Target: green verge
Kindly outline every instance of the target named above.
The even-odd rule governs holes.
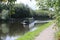
[[[57,33],[56,31],[55,38],[56,40],[60,40],[60,31],[58,31]]]
[[[21,37],[15,40],[34,40],[35,37],[39,35],[37,34],[41,34],[39,33],[48,27],[53,23],[51,22],[47,23],[46,23],[42,25],[38,25],[38,28],[35,30],[31,32],[27,32],[26,34]]]

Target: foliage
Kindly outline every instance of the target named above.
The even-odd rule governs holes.
[[[60,32],[59,31],[55,33],[57,34],[55,36],[57,37],[54,39],[59,40],[60,40]]]
[[[15,14],[12,14],[11,17],[14,18],[26,18],[29,17],[27,18],[32,17],[32,15],[34,11],[27,6],[23,4],[15,4]]]
[[[7,19],[8,17],[8,10],[3,10],[1,15],[1,19]]]
[[[47,0],[36,0],[37,2],[37,7],[38,5],[40,9],[42,9],[47,8],[46,1]]]
[[[53,18],[55,14],[53,11],[46,10],[42,10],[38,9],[40,10],[36,10],[35,18],[40,20],[44,20],[53,19],[55,18]]]
[[[15,4],[10,10],[10,5],[8,4],[9,5],[5,4],[2,5],[2,3],[0,7],[1,7],[1,14],[3,10],[7,10],[10,11],[6,14],[9,14],[9,19],[10,18],[23,18],[21,19],[25,18],[29,17],[28,18],[33,16],[34,12],[35,14],[36,12],[30,8],[29,7],[28,5],[25,5],[21,3],[19,4]],[[9,12],[10,12],[11,13],[9,13]]]
[[[4,4],[2,3],[4,2],[8,3],[4,6],[8,5],[9,7],[9,14],[13,14],[14,12],[14,7],[13,7],[15,3],[16,0],[0,0],[0,4]]]
[[[2,7],[0,3],[0,14],[2,11]]]
[[[10,9],[9,8],[7,4],[2,3],[1,5],[0,3],[0,13],[5,9],[6,10]]]
[[[0,2],[7,2],[7,0],[0,0]]]
[[[59,25],[60,27],[60,0],[48,0],[44,1],[42,0],[38,0],[36,1],[41,1],[37,3],[45,2],[45,4],[42,3],[41,7],[43,5],[47,5],[43,8],[47,7],[49,9],[50,8],[54,9],[56,19],[58,27]],[[38,6],[40,6],[39,4]]]
[[[17,0],[0,0],[0,2],[7,2],[8,1],[9,2],[13,2]]]

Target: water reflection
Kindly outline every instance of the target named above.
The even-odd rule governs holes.
[[[0,40],[14,40],[18,37],[19,37],[28,31],[28,30],[25,29],[22,24],[21,24],[17,22],[13,23],[3,22],[4,23],[0,23]]]
[[[24,25],[23,24],[17,21],[17,22],[0,22],[0,40],[15,40],[16,38],[20,37],[25,34],[26,32],[30,31],[30,32],[36,30],[37,28],[36,27],[38,24],[39,26],[45,23],[35,23],[33,29],[31,29],[28,27],[29,25],[27,25],[24,27]],[[34,23],[33,21],[32,23]],[[31,26],[31,25],[30,25]]]
[[[8,33],[9,31],[8,25],[6,23],[2,23],[1,25],[1,29],[3,33]]]

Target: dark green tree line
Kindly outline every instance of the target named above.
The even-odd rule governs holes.
[[[39,5],[38,6],[43,6],[44,4],[46,8],[47,6],[48,10],[50,8],[54,9],[55,16],[56,18],[55,17],[56,21],[55,22],[57,23],[58,27],[60,27],[60,0],[36,0]],[[46,2],[44,3],[46,4],[42,3],[41,2]],[[41,3],[43,5],[40,5],[40,3]],[[59,29],[60,29],[60,28],[59,28]]]

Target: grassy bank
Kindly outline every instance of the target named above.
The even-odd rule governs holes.
[[[60,31],[59,31],[58,32],[57,31],[55,35],[56,39],[56,40],[60,40]]]
[[[52,24],[52,22],[50,22],[45,24],[44,24],[40,26],[40,25],[38,25],[39,27],[34,31],[26,33],[26,34],[16,40],[34,40],[35,37],[42,31],[48,27],[50,27],[48,26]]]

